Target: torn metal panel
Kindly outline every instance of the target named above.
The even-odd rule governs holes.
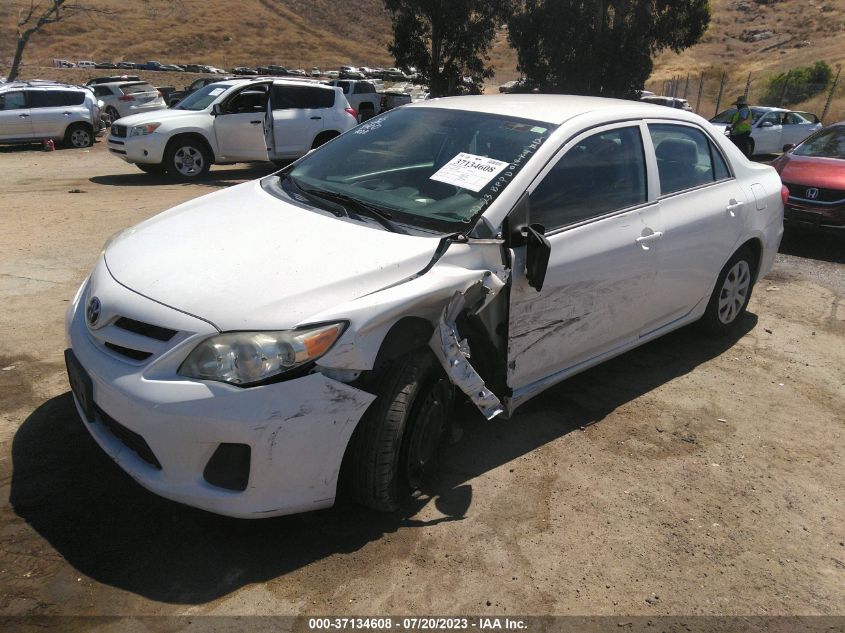
[[[432,337],[430,344],[445,370],[451,382],[467,395],[488,421],[505,411],[498,397],[487,388],[483,379],[469,362],[471,352],[466,339],[461,339],[455,320],[467,306],[467,295],[474,301],[469,307],[470,313],[477,313],[505,286],[501,278],[488,272],[481,281],[471,287],[464,293],[456,292],[445,308]]]

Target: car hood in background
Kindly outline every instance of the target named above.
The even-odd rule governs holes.
[[[387,232],[368,224],[338,219],[289,204],[262,191],[259,181],[251,181],[180,205],[119,234],[108,246],[104,255],[109,271],[118,282],[141,295],[209,321],[222,331],[283,329],[306,323],[312,316],[328,308],[394,284],[422,270],[432,258],[440,241],[434,237],[419,237]]]
[[[811,186],[819,188],[845,190],[845,160],[841,159],[798,156],[790,153],[777,167],[783,182]]]

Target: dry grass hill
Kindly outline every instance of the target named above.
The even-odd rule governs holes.
[[[359,0],[355,3],[332,0],[241,0],[236,3],[220,0],[85,0],[91,5],[111,10],[112,15],[95,15],[57,25],[32,39],[24,61],[30,66],[49,65],[51,58],[143,61],[153,59],[166,63],[202,62],[225,67],[274,63],[296,68],[332,68],[344,63],[363,65],[393,65],[385,48],[391,37],[389,19],[381,0]],[[696,91],[695,79],[702,71],[716,78],[723,69],[730,69],[725,96],[743,91],[748,72],[753,73],[752,97],[770,74],[823,59],[834,66],[845,61],[845,0],[711,0],[713,15],[710,28],[699,44],[677,55],[669,51],[658,56],[648,87],[659,90],[667,78],[690,75]],[[16,17],[20,8],[29,6],[30,0],[0,0],[0,61],[12,58]],[[497,74],[495,84],[517,77],[515,52],[508,45],[505,30],[498,34],[491,55]],[[715,101],[717,78],[705,84],[705,99]],[[837,97],[838,111],[845,109],[845,95]]]

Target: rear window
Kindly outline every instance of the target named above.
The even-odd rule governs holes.
[[[34,108],[53,107],[72,106],[83,104],[85,97],[85,93],[81,91],[57,90],[37,90],[35,91],[30,91],[31,107]]]
[[[148,83],[140,82],[141,83],[124,84],[120,86],[120,90],[125,94],[132,94],[152,92],[156,92],[158,90]]]
[[[335,91],[331,89],[321,88],[313,86],[298,86],[274,85],[272,91],[272,102],[274,110],[287,109],[318,108],[329,108],[335,105]]]

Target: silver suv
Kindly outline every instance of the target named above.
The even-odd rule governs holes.
[[[96,136],[102,132],[100,107],[92,91],[86,87],[35,80],[14,82],[0,85],[0,143],[29,143],[49,139],[61,142],[69,147],[82,148],[92,145]]]

